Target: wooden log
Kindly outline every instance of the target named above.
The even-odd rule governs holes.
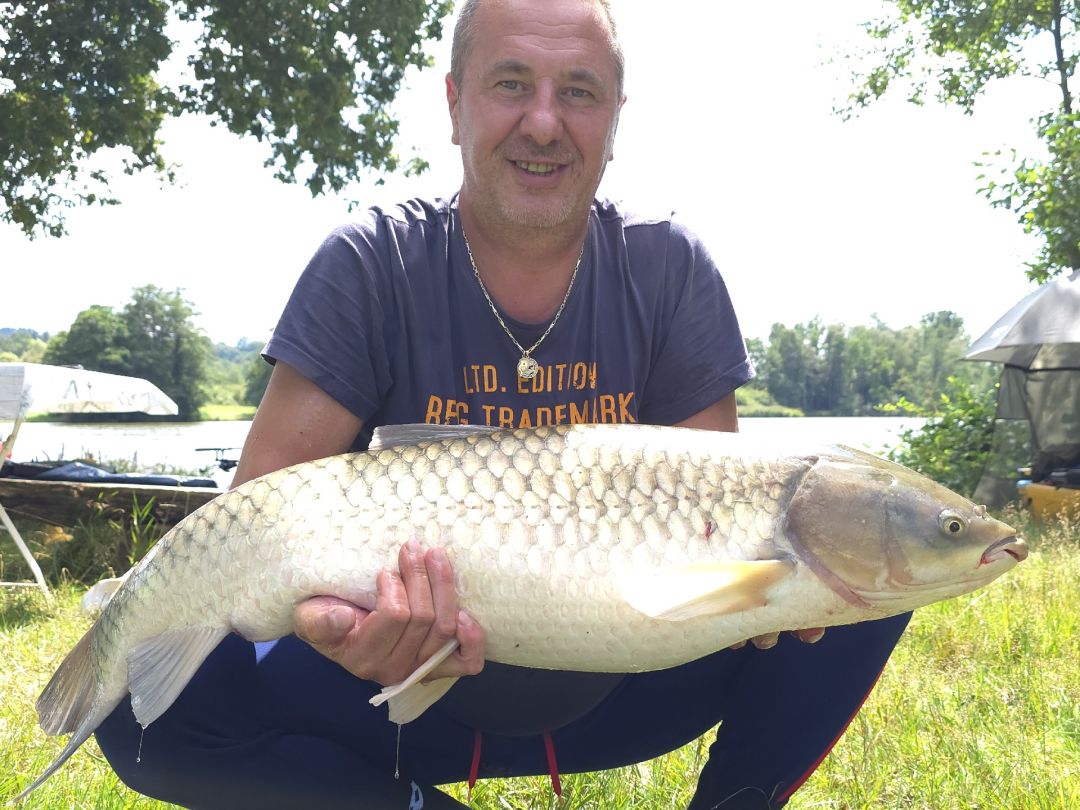
[[[162,530],[170,528],[191,512],[221,494],[221,490],[205,487],[161,486],[130,484],[51,481],[0,478],[0,502],[15,520],[31,520],[70,528],[80,520],[88,520],[95,514],[116,518],[132,512],[136,502],[141,508],[153,499],[152,514]]]

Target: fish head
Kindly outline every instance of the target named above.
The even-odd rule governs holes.
[[[786,534],[797,556],[848,603],[889,613],[898,613],[980,588],[1027,558],[1028,548],[1013,528],[989,515],[984,506],[979,506],[942,485],[906,467],[859,451],[839,447],[837,452],[816,457],[790,501],[786,517]]]

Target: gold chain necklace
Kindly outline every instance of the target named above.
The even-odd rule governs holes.
[[[488,304],[498,323],[522,355],[517,364],[517,375],[524,379],[531,379],[536,376],[540,365],[531,355],[550,333],[563,312],[574,284],[581,262],[584,250],[584,241],[576,263],[566,292],[553,318],[541,336],[527,349],[523,347],[508,327],[499,313],[481,278],[466,235],[462,229],[462,234],[473,273]]]

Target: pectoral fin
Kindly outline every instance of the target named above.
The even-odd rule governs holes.
[[[205,659],[229,632],[224,626],[214,627],[183,628],[163,633],[133,648],[128,656],[128,681],[133,712],[140,725],[144,728],[154,721],[172,704]]]
[[[369,700],[371,705],[378,706],[389,700],[389,719],[400,725],[414,720],[446,693],[458,678],[441,678],[426,684],[421,682],[459,647],[457,639],[449,641],[402,682],[384,688]]]
[[[795,564],[787,560],[763,560],[696,563],[626,577],[618,586],[626,602],[645,615],[665,621],[682,621],[703,616],[735,613],[766,605],[768,589],[794,571]]]

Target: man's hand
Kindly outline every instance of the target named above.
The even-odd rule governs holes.
[[[825,632],[825,628],[808,628],[791,631],[796,638],[805,643],[815,643],[821,639]],[[768,649],[775,646],[778,642],[780,633],[772,633],[754,637],[748,640],[759,649]],[[743,641],[729,647],[732,649],[741,649],[747,642]]]
[[[485,640],[484,630],[464,611],[459,609],[451,565],[442,549],[422,550],[414,539],[405,544],[399,553],[399,572],[384,569],[377,578],[377,594],[375,610],[367,611],[347,601],[331,597],[314,597],[299,604],[294,611],[294,632],[318,651],[360,678],[373,681],[385,686],[401,682],[452,638],[457,637],[459,649],[437,668],[429,679],[475,674],[483,668]]]

